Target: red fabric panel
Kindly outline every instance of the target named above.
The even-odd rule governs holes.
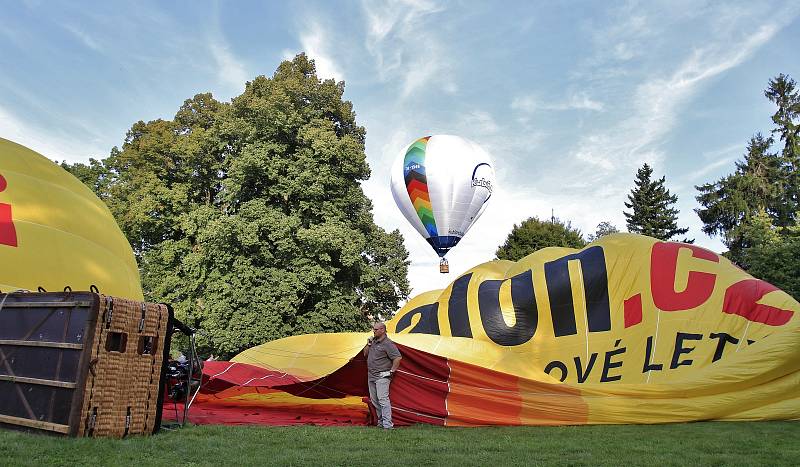
[[[188,419],[191,423],[198,424],[246,425],[264,425],[275,426],[304,425],[308,424],[322,426],[362,426],[367,424],[368,414],[366,407],[361,410],[338,406],[334,404],[323,406],[310,406],[296,405],[289,407],[281,407],[250,405],[242,401],[195,401],[190,408]],[[183,420],[183,404],[176,404],[165,402],[162,412],[162,418],[164,422],[177,421]]]
[[[448,383],[450,372],[446,358],[438,356],[398,344],[402,357],[400,368],[393,378],[390,388],[390,398],[393,410],[393,421],[397,426],[419,423],[443,425],[447,414],[446,401],[449,390]],[[375,412],[370,404],[370,412]]]
[[[498,424],[503,425],[520,425],[521,397],[518,386],[519,377],[494,371],[480,366],[450,360],[451,371],[447,426],[469,426]]]
[[[337,398],[348,396],[368,396],[366,360],[361,351],[346,364],[331,374],[315,380],[303,382],[299,381],[292,384],[281,385],[272,387],[297,396],[316,399]]]
[[[447,380],[449,376],[448,359],[397,344],[403,358],[390,388],[390,398],[393,409],[393,419],[398,426],[418,423],[443,424],[446,416],[446,401],[448,390]],[[320,399],[324,398],[341,397],[347,395],[362,396],[373,417],[374,409],[368,401],[367,371],[365,357],[360,353],[344,366],[327,376],[316,380],[272,387],[297,396]]]
[[[642,299],[641,294],[637,294],[624,301],[624,327],[627,328],[642,322]]]
[[[747,279],[735,283],[726,290],[723,306],[723,313],[740,315],[752,322],[763,323],[772,326],[781,326],[787,323],[793,316],[793,311],[781,309],[767,305],[756,303],[767,294],[778,289],[773,285],[758,279]]]
[[[16,230],[13,222],[12,213],[12,208],[10,204],[0,203],[0,244],[16,247],[18,246]]]
[[[447,402],[448,415],[447,426],[506,425],[550,425],[585,424],[588,416],[588,408],[579,390],[559,383],[547,383],[522,378],[476,365],[450,360],[451,373],[450,380],[450,392]]]
[[[296,383],[298,379],[292,375],[280,372],[268,370],[253,365],[223,361],[206,361],[203,365],[203,376],[202,393],[215,393],[235,386],[264,387],[271,388],[275,386]]]
[[[204,386],[202,392],[208,396],[197,400],[192,407],[191,421],[198,423],[238,424],[243,423],[283,424],[366,424],[367,410],[372,410],[368,397],[366,360],[360,352],[346,364],[329,375],[310,381],[301,381],[294,376],[240,363],[222,362],[206,362],[204,369]],[[447,359],[397,344],[403,357],[390,389],[394,421],[399,426],[417,423],[445,424],[449,371]],[[263,392],[261,388],[283,391],[296,396],[313,399],[341,398],[347,396],[363,396],[365,404],[361,412],[337,404],[333,401],[329,404],[279,406],[269,401],[249,401],[232,398],[250,392]],[[164,416],[171,410],[165,406]]]

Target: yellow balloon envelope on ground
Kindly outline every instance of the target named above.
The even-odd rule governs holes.
[[[579,406],[561,406],[560,420],[567,423],[650,423],[712,419],[800,419],[800,304],[788,294],[763,281],[752,277],[722,257],[700,247],[629,234],[606,236],[583,249],[545,248],[517,262],[496,261],[480,265],[461,276],[443,291],[414,298],[387,324],[388,331],[462,337],[494,344],[505,356],[496,360],[491,368],[526,379],[527,383],[519,383],[520,410],[516,417],[523,421],[542,422],[541,405],[524,402],[531,394],[522,388],[531,382],[556,383],[574,390]],[[462,361],[485,366],[484,357],[476,355]]]
[[[800,304],[788,294],[744,272],[723,257],[699,247],[630,234],[616,234],[601,238],[583,249],[545,248],[519,261],[491,261],[467,271],[445,289],[427,292],[411,299],[387,324],[390,337],[400,345],[403,361],[391,388],[391,397],[400,420],[456,426],[501,424],[512,425],[655,423],[706,420],[764,420],[800,418]],[[306,397],[338,397],[365,394],[360,381],[365,367],[360,352],[367,334],[317,334],[277,340],[241,353],[233,361],[297,376],[299,382],[271,388]]]
[[[34,290],[41,287],[49,291],[59,291],[68,285],[74,290],[88,290],[92,284],[97,286],[101,293],[138,300],[143,299],[138,270],[131,248],[105,204],[87,187],[52,161],[29,149],[0,137],[0,265],[0,290],[6,292],[19,289]]]

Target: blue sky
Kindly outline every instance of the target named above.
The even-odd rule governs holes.
[[[373,172],[363,189],[374,201],[376,222],[388,229],[401,228],[411,255],[410,279],[415,293],[444,286],[468,268],[490,259],[514,224],[530,216],[549,217],[551,213],[590,234],[600,221],[609,221],[624,231],[623,205],[638,167],[649,162],[679,198],[680,223],[701,246],[723,252],[721,241],[703,235],[696,215],[695,186],[732,172],[749,139],[756,131],[769,132],[774,107],[762,94],[769,79],[782,72],[800,80],[800,4],[796,1],[734,2],[673,1],[663,2],[479,2],[475,1],[251,2],[70,2],[35,0],[4,3],[0,26],[0,136],[22,143],[53,159],[75,161],[106,157],[135,121],[173,117],[182,102],[197,93],[210,91],[223,102],[243,92],[245,82],[259,75],[271,75],[281,61],[303,51],[315,59],[320,77],[346,81],[345,98],[353,102],[359,123],[367,128],[367,157]],[[436,255],[402,218],[389,192],[389,166],[400,150],[415,139],[428,134],[457,134],[478,142],[494,156],[498,181],[488,209],[449,257],[453,274],[439,275]]]

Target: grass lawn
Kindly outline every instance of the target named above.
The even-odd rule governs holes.
[[[446,428],[421,425],[389,431],[365,427],[266,427],[194,426],[162,432],[152,437],[135,437],[123,440],[97,439],[72,439],[0,430],[0,465],[19,466],[135,465],[148,466],[214,465],[219,466],[284,465],[304,466],[313,465],[392,465],[491,466],[510,465],[661,466],[766,465],[800,465],[800,422],[705,422],[701,423],[639,426],[507,427],[466,428]]]

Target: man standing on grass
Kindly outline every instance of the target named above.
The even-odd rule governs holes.
[[[398,368],[402,357],[397,347],[386,335],[386,325],[381,322],[375,322],[372,327],[374,336],[367,339],[367,344],[362,351],[367,360],[369,393],[371,402],[377,412],[377,426],[387,429],[393,428],[389,390],[392,377]]]

